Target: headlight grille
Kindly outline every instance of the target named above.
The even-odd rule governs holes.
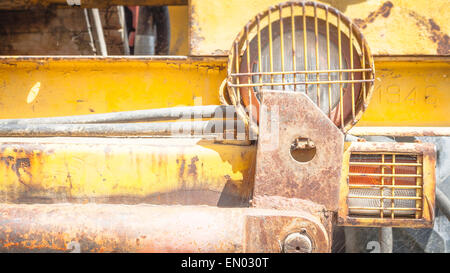
[[[422,166],[422,156],[413,154],[380,153],[382,154],[352,153],[350,159],[349,166],[350,170],[349,174],[349,193],[348,197],[349,211],[349,216],[369,216],[378,215],[380,218],[389,217],[393,219],[400,217],[420,218],[422,209],[422,175],[423,171]]]
[[[337,10],[323,4],[310,1],[300,2],[286,2],[270,8],[264,12],[259,14],[248,23],[235,40],[229,56],[227,85],[231,102],[245,114],[247,123],[256,126],[259,120],[259,91],[266,89],[288,92],[302,92],[309,96],[336,125],[344,131],[350,129],[359,119],[367,106],[371,96],[374,78],[373,60],[366,42],[358,29],[353,22]]]

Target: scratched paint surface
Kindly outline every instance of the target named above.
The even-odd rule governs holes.
[[[450,13],[448,0],[426,1],[414,0],[410,1],[398,0],[381,1],[377,0],[325,0],[319,1],[337,8],[353,20],[360,28],[366,39],[374,55],[450,55],[450,43],[449,39],[450,27],[448,20]],[[269,7],[285,1],[275,0],[230,0],[224,1],[192,0],[190,8],[191,20],[191,32],[190,51],[191,55],[227,55],[233,40],[247,22],[257,14],[265,10]]]
[[[409,62],[387,61],[385,62],[376,62],[376,78],[373,95],[368,108],[361,119],[357,124],[359,126],[450,126],[450,93],[448,92],[450,87],[450,63],[446,62],[431,62],[423,61]]]
[[[254,146],[221,145],[195,139],[135,139],[93,138],[2,138],[0,148],[0,202],[38,203],[71,202],[108,202],[131,203],[147,202],[154,203],[203,204],[216,205],[221,202],[225,202],[224,197],[235,197],[241,200],[248,198],[251,187],[252,167],[256,150]]]
[[[0,57],[0,118],[44,117],[80,114],[102,113],[131,110],[180,106],[219,104],[218,91],[220,84],[226,76],[226,63],[222,62],[203,60],[194,60],[183,57],[174,57],[162,59],[110,57],[106,59],[98,58],[78,58],[74,57],[60,58],[45,57],[39,58],[16,58]],[[39,81],[39,91],[36,90],[36,85]]]

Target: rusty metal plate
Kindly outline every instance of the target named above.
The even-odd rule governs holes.
[[[311,217],[311,215],[299,213],[302,217],[297,216],[281,215],[274,216],[270,215],[251,215],[247,216],[245,230],[245,235],[246,241],[245,252],[259,253],[266,252],[273,252],[277,249],[282,253],[284,249],[284,242],[288,235],[298,232],[303,234],[311,239],[312,245],[312,252],[330,252],[331,241],[325,228],[316,218]]]
[[[341,172],[344,136],[340,131],[316,105],[303,93],[293,92],[262,91],[262,106],[260,112],[259,138],[257,151],[254,193],[254,205],[258,207],[258,196],[268,195],[309,200],[324,206],[328,210],[337,211],[338,205],[339,183]],[[297,162],[289,152],[293,141],[298,137],[310,139],[315,144],[316,152],[313,158],[307,162]]]

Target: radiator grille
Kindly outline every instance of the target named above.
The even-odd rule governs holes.
[[[402,218],[421,218],[423,209],[423,171],[422,156],[417,154],[395,153],[373,153],[353,152],[350,158],[348,180],[349,189],[348,202],[348,214],[352,217],[366,217],[389,218],[393,219]]]

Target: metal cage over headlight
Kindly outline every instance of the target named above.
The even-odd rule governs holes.
[[[234,42],[229,56],[227,85],[231,101],[252,128],[256,128],[259,118],[259,91],[264,89],[284,91],[303,92],[344,132],[350,129],[361,117],[368,104],[372,93],[374,77],[374,68],[372,56],[364,38],[354,23],[336,9],[320,3],[309,1],[305,2],[286,2],[270,8],[254,17],[239,34]]]

